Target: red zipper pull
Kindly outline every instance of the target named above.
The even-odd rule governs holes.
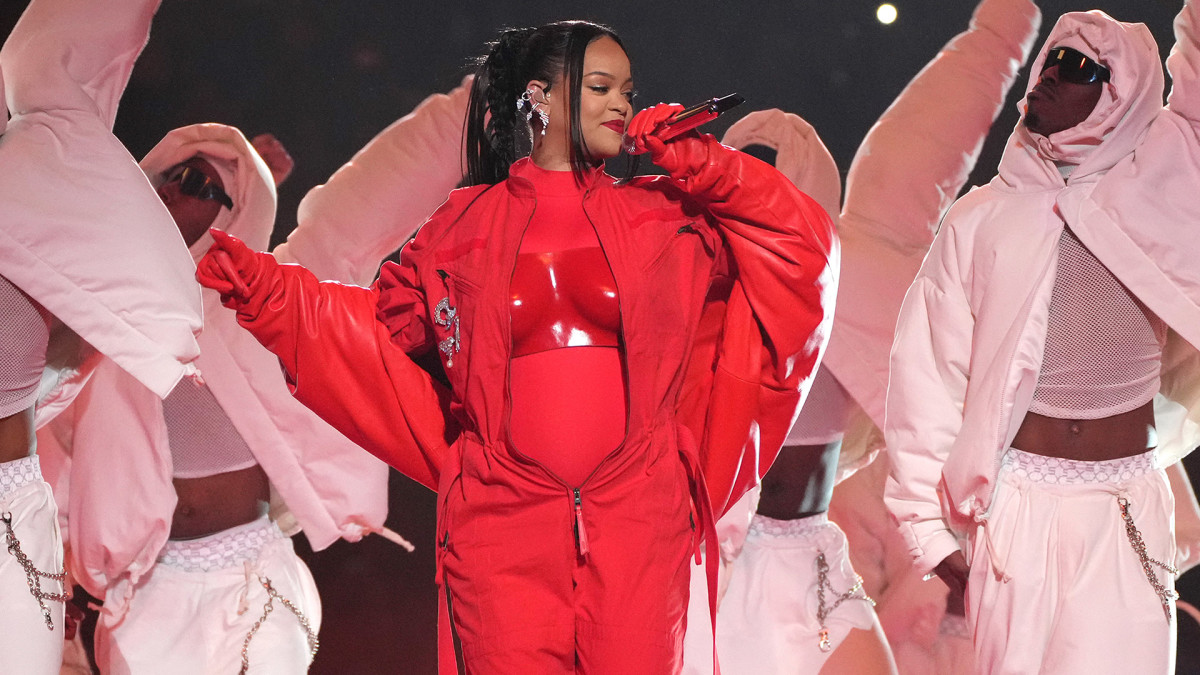
[[[585,558],[588,556],[590,549],[582,515],[582,501],[579,487],[574,489],[574,504],[576,535],[579,555]]]

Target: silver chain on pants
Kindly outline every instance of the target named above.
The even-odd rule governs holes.
[[[273,602],[276,598],[289,610],[294,614],[305,631],[311,658],[315,657],[319,647],[319,640],[310,623],[301,611],[290,601],[275,590],[269,578],[258,575],[258,579],[260,583],[268,593],[268,597],[264,607],[262,616],[255,622],[244,641],[241,652],[242,665],[238,675],[246,675],[249,668],[249,659],[248,650],[253,637],[265,622],[274,608]]]
[[[1127,498],[1120,496],[1117,500],[1125,526],[1127,536],[1134,551],[1139,556],[1142,568],[1148,580],[1161,602],[1168,622],[1172,622],[1171,602],[1180,596],[1175,590],[1167,588],[1159,579],[1153,566],[1158,566],[1173,575],[1178,575],[1180,570],[1170,565],[1149,557],[1143,537],[1133,521],[1130,511],[1131,504]]]
[[[4,512],[0,517],[6,528],[5,538],[7,549],[17,560],[24,570],[30,592],[37,601],[48,630],[53,631],[53,623],[51,613],[45,603],[46,600],[61,602],[69,601],[69,594],[65,591],[66,572],[54,573],[48,573],[38,570],[26,554],[21,550],[20,543],[15,534],[12,525],[12,512]],[[48,579],[52,581],[57,581],[64,590],[60,593],[52,593],[41,590],[41,579]]]
[[[844,602],[850,599],[868,601],[873,607],[876,602],[862,591],[863,583],[861,576],[856,575],[856,584],[849,589],[839,594],[835,594],[836,598],[831,605],[826,605],[826,589],[833,594],[833,590],[828,577],[829,566],[823,552],[818,552],[816,560],[818,579],[817,591],[818,603],[817,616],[820,627],[818,639],[818,646],[821,651],[827,653],[832,651],[833,647],[826,624],[826,618]]]

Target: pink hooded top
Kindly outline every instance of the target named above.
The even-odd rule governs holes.
[[[964,534],[985,521],[1000,458],[1024,419],[1040,373],[1050,293],[1054,283],[1058,240],[1064,225],[1141,301],[1171,328],[1163,355],[1160,394],[1155,401],[1158,465],[1167,467],[1200,443],[1200,267],[1200,238],[1191,234],[1200,222],[1195,187],[1200,180],[1200,43],[1196,38],[1197,8],[1188,0],[1175,22],[1177,42],[1167,62],[1175,82],[1166,107],[1162,106],[1163,74],[1156,45],[1144,25],[1118,22],[1098,11],[1062,15],[1031,69],[1038,73],[1049,46],[1069,46],[1108,66],[1113,74],[1090,117],[1074,128],[1045,137],[1032,134],[1020,122],[1010,139],[996,179],[962,198],[950,210],[917,279],[905,298],[892,355],[885,436],[894,463],[885,496],[920,570],[928,570],[958,548],[954,533]],[[1055,161],[1078,165],[1064,180]]]
[[[969,28],[955,37],[914,77],[863,140],[851,166],[845,205],[841,206],[841,184],[837,166],[814,129],[799,116],[773,109],[751,113],[731,126],[721,141],[737,149],[757,144],[776,150],[776,168],[829,212],[843,239],[843,269],[831,338],[821,367],[832,372],[838,381],[855,383],[851,393],[855,405],[839,458],[839,482],[872,461],[882,444],[883,402],[887,387],[887,359],[903,293],[914,277],[942,215],[966,181],[993,122],[1037,34],[1041,14],[1030,0],[981,0]],[[756,497],[718,521],[723,556],[734,558],[745,536]],[[876,515],[886,513],[878,499],[872,506]],[[880,528],[891,529],[890,518],[879,521]],[[967,90],[961,86],[964,78],[977,85]]]
[[[87,0],[33,0],[0,51],[0,64],[7,106],[13,116],[0,139],[0,200],[5,215],[0,222],[0,273],[52,313],[66,328],[52,334],[51,352],[62,337],[75,333],[156,394],[164,397],[183,376],[194,373],[198,347],[195,337],[200,328],[200,296],[190,259],[168,212],[129,153],[111,133],[118,104],[135,61],[147,39],[157,0],[98,3]],[[64,373],[47,373],[38,405],[39,426],[65,407],[87,377],[82,358],[65,358]]]
[[[171,458],[160,400],[104,359],[78,403],[39,436],[46,459],[58,459],[48,449],[71,446],[74,457],[70,473],[49,477],[60,499],[69,490],[73,574],[94,594],[108,593],[104,611],[122,613],[131,588],[154,561],[168,533],[176,499],[171,483]],[[321,550],[340,537],[353,541],[381,528],[386,514],[386,466],[325,424],[290,395],[276,359],[235,323],[233,315],[219,307],[217,293],[204,290],[206,326],[200,341],[205,382],[272,481],[273,515],[286,532],[303,529],[313,549]],[[414,201],[427,203],[433,191],[447,192],[458,180],[459,145],[445,130],[460,129],[466,106],[465,88],[434,96],[378,136],[320,190],[356,201],[360,218],[347,219],[344,199],[328,198],[306,211],[302,224],[274,253],[283,262],[297,262],[345,281],[372,278],[379,260],[339,243],[347,238],[371,250],[386,252],[392,241],[407,239],[428,215],[417,208],[396,216],[388,209],[409,193],[396,186],[412,186]],[[173,130],[141,163],[152,184],[160,184],[164,171],[199,153],[215,166],[235,204],[234,211],[222,209],[213,225],[260,249],[267,248],[274,219],[275,193],[268,169],[238,130],[209,123]],[[396,183],[385,185],[358,171],[356,162],[387,167]],[[202,256],[212,242],[207,234],[190,248],[194,257]],[[128,488],[120,495],[106,488],[116,480]],[[146,459],[130,463],[130,452]],[[429,166],[456,169],[428,171]],[[429,139],[450,139],[433,145]]]

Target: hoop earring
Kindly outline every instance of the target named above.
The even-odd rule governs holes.
[[[516,98],[516,109],[518,113],[524,112],[526,122],[530,121],[532,114],[532,90],[528,89]],[[530,104],[530,108],[527,112],[525,108],[526,104]]]
[[[549,121],[549,114],[544,109],[544,104],[532,100],[532,89],[527,89],[521,95],[517,97],[516,106],[518,113],[524,113],[525,120],[532,125],[532,117],[535,111],[541,123],[541,129],[540,134],[544,137]]]

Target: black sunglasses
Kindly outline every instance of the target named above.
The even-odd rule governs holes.
[[[203,200],[214,200],[232,211],[234,204],[230,197],[207,176],[201,171],[192,167],[180,165],[176,167],[165,175],[166,183],[178,181],[180,193]]]
[[[1096,82],[1108,82],[1110,78],[1110,70],[1078,51],[1067,47],[1055,47],[1049,51],[1042,67],[1042,72],[1055,65],[1059,66],[1058,75],[1062,80],[1076,84],[1090,84]]]

